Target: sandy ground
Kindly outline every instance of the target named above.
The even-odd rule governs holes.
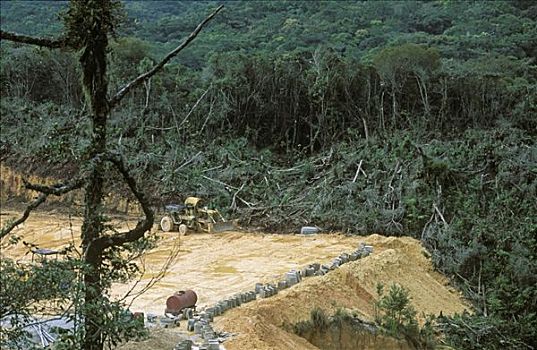
[[[157,275],[172,252],[178,250],[177,257],[169,267],[164,277],[149,290],[132,302],[131,310],[159,314],[164,312],[166,299],[178,290],[192,289],[197,293],[199,307],[212,304],[223,298],[240,292],[254,289],[256,282],[272,282],[280,279],[283,274],[293,268],[300,268],[312,262],[326,263],[342,252],[354,250],[363,239],[359,237],[347,237],[340,235],[286,235],[234,232],[214,234],[193,234],[181,237],[176,233],[155,232],[162,237],[158,247],[147,254],[144,260],[145,273],[131,294],[135,294],[146,286],[152,277]],[[14,233],[22,236],[24,241],[37,245],[42,248],[60,249],[73,241],[76,247],[81,243],[79,239],[81,219],[57,215],[34,214]],[[2,254],[16,258],[32,259],[27,248],[19,242],[19,245],[2,250]],[[127,285],[119,284],[114,286],[112,295],[120,298],[127,293],[136,282]],[[14,212],[0,217],[3,221],[13,216]],[[133,220],[130,225],[135,225]]]
[[[231,232],[212,235],[198,233],[179,238],[177,233],[161,233],[162,239],[158,247],[150,252],[145,259],[146,272],[136,287],[135,291],[145,286],[152,276],[156,275],[172,251],[178,250],[177,257],[163,278],[141,296],[132,301],[131,310],[162,314],[167,297],[177,290],[192,289],[198,293],[198,306],[209,305],[238,292],[252,290],[257,282],[272,282],[281,279],[283,274],[293,268],[299,268],[314,262],[326,263],[343,252],[352,252],[362,242],[373,245],[375,250],[371,256],[347,264],[325,276],[308,278],[301,283],[270,298],[255,301],[229,311],[223,316],[215,318],[215,327],[220,330],[236,333],[235,337],[225,343],[226,349],[317,349],[302,338],[286,331],[284,327],[309,318],[311,309],[318,306],[331,315],[339,308],[355,310],[362,318],[372,320],[374,313],[373,304],[376,299],[376,285],[397,283],[408,289],[418,313],[433,314],[451,314],[467,308],[459,293],[450,287],[445,277],[435,272],[419,242],[407,237],[394,238],[375,235],[364,237],[322,234],[309,236]],[[80,218],[69,219],[66,215],[41,214],[34,215],[16,231],[26,241],[44,248],[60,248],[71,242],[79,246]],[[176,339],[172,330],[160,330],[145,342],[128,345],[123,349],[156,349],[172,347]],[[1,255],[30,260],[27,248],[20,244],[2,251]],[[129,284],[113,286],[113,296],[122,296],[133,286]],[[371,349],[383,349],[381,339],[372,343]],[[0,216],[2,223],[15,213],[4,213]],[[121,226],[135,225],[134,221]]]

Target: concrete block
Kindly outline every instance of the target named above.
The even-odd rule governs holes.
[[[312,267],[308,267],[304,270],[306,270],[306,276],[313,276],[315,271],[316,270]]]
[[[210,339],[208,342],[208,350],[218,350],[220,349],[220,345],[218,340],[216,339]]]
[[[188,339],[184,339],[186,340],[182,340],[179,344],[176,345],[175,350],[192,350],[192,346],[193,342],[190,340]]]
[[[198,322],[200,321],[194,323],[194,333],[201,335],[202,333],[203,326],[202,322]]]
[[[286,280],[282,280],[284,281],[279,281],[278,284],[278,289],[281,290],[288,288],[288,285]]]
[[[268,287],[270,291],[271,295],[272,297],[272,295],[276,295],[278,292],[278,288],[277,290],[276,286],[272,285],[269,285]]]
[[[300,233],[303,234],[316,234],[321,230],[317,227],[311,226],[304,226],[303,228],[302,226]]]
[[[295,271],[290,271],[292,272],[287,272],[285,276],[285,279],[289,287],[290,286],[294,285],[300,282],[297,275]]]

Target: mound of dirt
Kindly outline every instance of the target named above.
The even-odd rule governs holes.
[[[216,327],[238,335],[225,344],[227,349],[317,349],[303,338],[289,331],[289,326],[309,319],[311,310],[317,307],[332,315],[340,308],[350,309],[358,313],[362,319],[373,321],[374,315],[373,304],[377,297],[376,292],[377,283],[388,285],[396,283],[408,289],[412,298],[412,303],[419,313],[439,315],[440,311],[445,315],[461,312],[468,307],[458,292],[448,286],[446,278],[435,272],[418,240],[406,237],[397,238],[372,235],[361,239],[374,246],[374,252],[371,256],[346,264],[325,276],[309,278],[271,298],[258,300],[230,311],[216,320]],[[393,348],[396,344],[391,339],[379,336],[373,336],[364,343],[364,348],[375,349]],[[405,346],[398,344],[397,348]]]

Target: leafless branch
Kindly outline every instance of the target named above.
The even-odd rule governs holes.
[[[195,103],[193,106],[179,125],[180,128],[184,123],[185,123],[189,120],[188,119],[192,113],[211,88],[212,86],[211,84],[205,91]]]
[[[103,236],[95,240],[92,244],[102,250],[110,247],[117,246],[140,239],[145,233],[151,229],[154,221],[154,214],[147,198],[143,192],[139,190],[135,180],[126,167],[122,158],[118,155],[111,154],[107,158],[116,168],[123,177],[125,181],[141,206],[145,216],[143,220],[139,221],[135,227],[128,231],[112,235]]]
[[[33,184],[28,182],[27,180],[23,179],[23,181],[25,188],[39,192],[44,194],[51,195],[60,196],[73,190],[81,188],[85,182],[81,179],[76,179],[70,183],[66,184],[58,184],[51,186],[46,186],[38,184]]]
[[[438,214],[443,223],[447,226],[448,224],[445,219],[442,213],[435,203],[433,203],[433,207],[434,209]]]
[[[19,34],[10,32],[0,31],[0,40],[6,40],[19,43],[35,45],[49,48],[53,49],[58,48],[62,48],[67,46],[67,41],[64,39],[53,39],[37,37],[33,37],[21,34]]]
[[[136,287],[140,284],[144,276],[145,272],[145,262],[143,263],[144,269],[143,273],[130,289],[120,300],[120,302],[130,297],[130,301],[129,306],[130,307],[134,301],[136,299],[150,289],[157,283],[164,278],[171,265],[176,262],[179,255],[180,249],[180,240],[178,235],[174,239],[175,242],[172,247],[168,256],[156,275],[152,275],[152,276],[148,282],[146,282],[144,286],[135,292]]]
[[[230,206],[230,209],[233,211],[235,211],[237,207],[236,202],[237,196],[238,198],[238,193],[244,188],[245,184],[244,182],[239,189],[233,194],[232,202]]]
[[[0,239],[4,238],[7,235],[16,227],[25,221],[29,217],[30,213],[34,210],[40,205],[47,199],[48,195],[42,193],[38,198],[29,205],[28,205],[20,218],[14,221],[7,224],[1,229],[0,234]]]
[[[193,41],[202,29],[225,5],[220,5],[215,11],[202,21],[190,35],[177,47],[166,55],[162,61],[161,61],[148,71],[140,75],[136,78],[124,86],[111,98],[110,103],[110,108],[112,108],[119,103],[124,96],[131,90],[149,79],[164,67],[168,62]]]
[[[238,188],[236,187],[223,182],[215,179],[213,179],[204,175],[202,175],[203,178],[208,180],[219,184],[222,185],[227,189],[231,189],[238,190]]]
[[[215,103],[215,99],[214,98],[211,102],[207,116],[200,130],[199,129],[199,134],[203,134],[202,133],[206,126],[209,120],[212,115],[213,108]]]
[[[362,165],[363,161],[364,160],[360,160],[360,162],[357,169],[354,177],[352,181],[354,183],[355,183],[361,170]]]
[[[190,159],[185,162],[182,164],[172,172],[176,173],[184,167],[197,160],[198,158],[202,153],[200,150],[199,152]]]
[[[60,196],[73,190],[81,188],[85,181],[78,179],[66,184],[59,184],[52,186],[47,186],[32,184],[23,179],[24,185],[28,189],[37,191],[41,193],[33,202],[28,205],[20,218],[8,224],[0,230],[0,239],[4,238],[8,234],[16,227],[27,220],[31,212],[48,199],[46,198],[50,195]]]

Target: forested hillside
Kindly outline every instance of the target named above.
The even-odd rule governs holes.
[[[137,177],[152,194],[151,202],[157,207],[193,194],[207,198],[228,215],[240,219],[244,225],[293,231],[305,223],[355,234],[377,233],[412,236],[421,240],[430,253],[437,269],[448,275],[474,304],[476,313],[436,320],[450,345],[466,349],[537,348],[537,65],[537,6],[534,1],[459,1],[439,0],[390,2],[224,1],[225,9],[199,37],[160,73],[127,96],[113,113],[108,134],[109,146],[128,157]],[[1,161],[14,168],[65,178],[75,173],[88,148],[90,132],[76,52],[52,51],[1,41]],[[156,63],[220,3],[177,1],[125,1],[124,19],[109,53],[109,85],[112,92]],[[57,13],[66,10],[65,2],[28,1],[1,1],[1,30],[41,36],[58,36],[63,32]]]

